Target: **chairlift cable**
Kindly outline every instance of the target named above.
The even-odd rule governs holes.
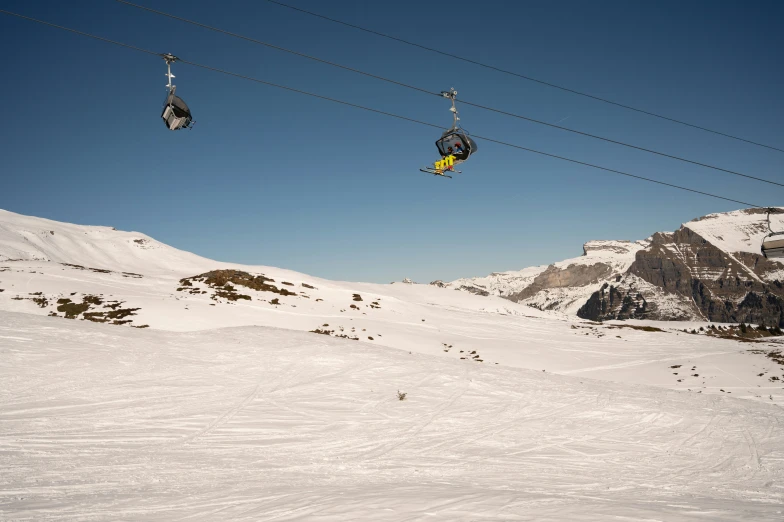
[[[518,73],[437,49],[396,37],[357,25],[332,18],[300,8],[275,0],[265,0],[271,3],[312,16],[366,32],[434,53],[449,57],[509,75],[574,94],[664,120],[743,142],[784,153],[784,149],[768,145],[680,120],[597,96]]]
[[[784,183],[780,183],[770,180],[719,167],[712,165],[665,153],[639,146],[622,142],[608,138],[565,127],[520,115],[511,113],[497,109],[480,105],[469,101],[461,100],[463,104],[498,113],[566,131],[634,149],[691,164],[758,181],[779,186],[784,187]]]
[[[178,62],[230,76],[270,86],[359,109],[430,127],[441,129],[443,126],[408,117],[317,94],[270,82],[244,75],[179,58]],[[645,177],[545,152],[474,134],[474,137],[501,145],[542,155],[597,169],[657,184],[751,207],[760,207],[762,206],[750,203]],[[165,55],[91,34],[0,9],[0,13],[6,14],[67,31],[155,56],[160,57]]]
[[[437,93],[399,81],[394,80],[296,51],[195,21],[123,0],[116,0],[117,2],[156,14],[167,17],[203,28],[301,57],[379,80],[430,95],[442,97],[442,93]],[[730,174],[778,186],[784,187],[784,183],[781,183],[704,163],[643,147],[573,129],[469,101],[461,100],[462,104],[508,116],[572,133],[660,156]]]
[[[0,9],[0,12],[20,18],[46,25],[102,41],[131,49],[149,54],[160,57],[162,57],[163,53],[157,53],[152,51],[127,44],[91,34],[37,19],[26,16],[16,13]]]
[[[123,0],[116,0],[117,2],[156,14],[174,19],[210,30],[277,50],[302,57],[308,59],[370,77],[424,93],[440,97],[441,95],[428,90],[400,82],[333,62],[289,49],[256,39],[211,26],[192,20],[181,17]]]

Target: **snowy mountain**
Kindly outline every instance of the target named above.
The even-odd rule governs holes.
[[[766,330],[700,322],[609,321],[599,324],[562,311],[542,310],[498,296],[454,291],[451,285],[377,284],[331,281],[283,269],[218,262],[167,246],[141,233],[62,223],[0,211],[0,470],[0,520],[468,520],[716,520],[780,520],[784,498],[784,439],[781,431],[784,370],[783,342]],[[641,254],[660,244],[655,237],[643,242],[591,242],[581,258],[520,273],[491,275],[477,293],[518,293],[522,301],[572,301],[564,310],[570,312],[608,280],[629,280]],[[706,236],[723,229],[711,220],[700,222]],[[741,232],[713,240],[743,244]]]
[[[193,254],[169,247],[141,233],[118,231],[112,227],[76,225],[16,214],[0,209],[0,262],[19,261],[40,261],[63,264],[103,267],[110,267],[117,272],[142,270],[147,274],[168,274],[180,271],[190,272],[197,271],[207,265],[214,267],[214,263]]]
[[[660,232],[643,241],[592,241],[585,244],[583,256],[550,265],[492,274],[487,277],[456,280],[443,286],[482,295],[498,295],[514,302],[527,304],[543,310],[556,310],[593,320],[621,319],[684,320],[701,320],[723,322],[746,322],[784,326],[784,264],[760,256],[761,239],[768,233],[764,209],[749,209],[705,216],[684,224],[675,232]],[[784,229],[782,214],[774,215],[770,218],[774,229]]]
[[[641,252],[649,251],[653,242],[602,241],[586,244],[584,257],[526,271],[490,276],[486,288],[505,293],[503,297],[478,295],[432,285],[410,284],[374,284],[331,281],[275,267],[239,265],[211,260],[170,247],[143,234],[102,227],[73,225],[2,211],[0,219],[0,310],[130,327],[187,332],[227,327],[268,326],[371,343],[379,346],[453,358],[462,361],[585,375],[633,383],[651,383],[676,389],[697,389],[713,394],[735,387],[734,393],[760,400],[778,400],[778,386],[763,394],[757,385],[767,386],[769,373],[757,371],[761,355],[749,358],[727,355],[738,350],[736,342],[683,333],[685,326],[694,331],[706,323],[638,323],[631,328],[621,328],[622,324],[596,325],[573,315],[607,280],[616,288],[638,276],[629,274]],[[692,380],[669,370],[671,364],[681,364],[685,352],[712,365]],[[629,357],[628,343],[644,342],[647,350]],[[554,302],[567,303],[566,312],[549,310]],[[747,385],[740,391],[734,378],[741,372]],[[671,332],[665,335],[645,332],[646,327]],[[593,342],[602,343],[601,353],[593,353]],[[619,365],[630,371],[606,371]],[[588,350],[576,359],[571,353]],[[508,299],[516,295],[520,304]]]
[[[584,302],[584,298],[595,290],[605,281],[625,272],[634,261],[636,252],[646,247],[648,243],[644,241],[633,242],[625,241],[590,241],[583,246],[583,256],[544,266],[531,267],[518,271],[495,273],[483,278],[459,279],[445,286],[481,295],[497,295],[515,302],[521,302],[545,310],[557,310],[573,314]]]

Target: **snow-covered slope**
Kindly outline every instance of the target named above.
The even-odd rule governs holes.
[[[546,265],[531,267],[516,271],[495,272],[487,276],[482,277],[462,278],[446,284],[443,286],[450,287],[479,295],[491,295],[502,296],[507,295],[521,291],[530,285],[536,277],[547,269]]]
[[[707,215],[684,224],[683,226],[692,230],[715,246],[728,253],[745,252],[756,254],[760,254],[760,246],[764,237],[769,233],[765,213],[762,209],[749,209],[723,213],[716,213]],[[784,230],[784,213],[775,213],[770,216],[771,229],[778,231]],[[784,207],[778,209],[784,212]]]
[[[200,270],[215,263],[188,252],[181,251],[159,242],[141,233],[119,231],[111,227],[97,226],[84,226],[58,222],[41,218],[25,216],[0,209],[0,261],[47,261],[80,265],[88,267],[109,268],[115,271],[135,273],[141,269],[147,274],[191,272]]]
[[[776,345],[763,345],[761,354],[748,353],[736,342],[682,333],[687,324],[660,325],[666,332],[650,332],[604,325],[594,325],[560,313],[542,311],[495,296],[484,297],[429,285],[405,284],[387,285],[330,281],[287,270],[261,266],[252,267],[216,262],[168,247],[142,235],[98,227],[83,227],[5,213],[0,214],[3,233],[0,254],[13,259],[27,243],[28,261],[0,261],[0,310],[64,317],[116,325],[175,331],[189,331],[252,325],[275,327],[320,334],[454,359],[467,364],[503,365],[582,375],[717,394],[731,394],[774,403],[784,398],[781,388],[770,381],[778,365],[764,355]],[[602,259],[614,271],[623,268],[639,244],[605,243],[608,248],[588,248],[584,258]],[[204,274],[227,269],[243,271],[256,282],[212,280]],[[698,378],[672,371],[670,365],[699,366]],[[580,276],[576,262],[559,265],[575,277]]]
[[[0,311],[0,520],[117,520],[390,521],[563,520],[780,521],[784,510],[784,437],[780,407],[722,396],[711,396],[473,363],[286,330],[249,327],[182,333],[124,328]]]
[[[0,520],[90,520],[597,520],[615,517],[636,520],[781,520],[784,459],[781,429],[784,369],[781,340],[766,336],[741,342],[729,329],[704,331],[707,323],[613,322],[597,323],[503,299],[428,285],[334,282],[279,268],[221,263],[179,251],[141,234],[66,224],[4,212],[0,214]],[[586,248],[586,256],[535,273],[535,283],[544,286],[559,278],[595,286],[602,273],[622,272],[647,243],[600,242]]]

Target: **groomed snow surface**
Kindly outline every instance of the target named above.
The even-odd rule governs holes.
[[[0,429],[1,487],[0,518],[11,520],[426,520],[649,520],[780,521],[784,516],[784,435],[779,407],[750,401],[477,364],[268,327],[244,327],[185,333],[130,329],[0,311],[2,362]],[[408,395],[398,401],[398,390]]]
[[[783,348],[780,338],[749,344],[692,333],[707,323],[624,322],[597,324],[499,299],[425,285],[334,282],[272,267],[244,267],[213,261],[171,248],[142,234],[59,223],[0,211],[0,520],[259,520],[280,521],[687,520],[784,520],[784,367],[768,355]],[[179,280],[224,267],[266,275],[292,295],[239,288],[250,299],[226,300],[198,281],[183,289]],[[128,326],[63,319],[58,300],[81,301],[89,296],[96,304],[86,313],[134,310]],[[316,327],[357,340],[310,333]]]

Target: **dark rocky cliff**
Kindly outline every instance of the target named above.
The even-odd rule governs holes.
[[[642,281],[650,296],[652,288],[674,296],[693,309],[696,315],[709,321],[724,322],[737,322],[784,326],[784,287],[779,279],[765,280],[766,274],[782,270],[780,264],[767,260],[763,256],[746,252],[733,254],[723,251],[689,228],[683,227],[673,233],[655,233],[648,247],[637,252],[634,262],[618,285],[606,284],[591,296],[578,312],[579,317],[594,320],[639,318],[654,319],[686,319],[647,301],[638,281]]]

